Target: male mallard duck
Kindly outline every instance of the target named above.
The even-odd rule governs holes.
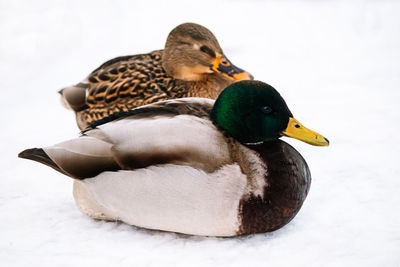
[[[203,97],[215,99],[224,88],[235,81],[253,78],[250,74],[233,65],[225,56],[215,36],[206,28],[200,25],[192,23],[185,23],[174,28],[168,36],[164,50],[157,50],[147,54],[120,57],[109,60],[91,73],[85,80],[74,86],[68,87],[60,91],[63,104],[75,111],[78,127],[82,130],[92,123],[117,112],[126,111],[132,108],[163,100],[187,97]]]
[[[290,145],[277,139],[282,135],[292,137],[314,145],[325,146],[329,144],[327,139],[306,128],[294,119],[284,100],[273,87],[258,81],[244,81],[229,85],[215,101],[203,98],[185,98],[154,103],[131,110],[122,117],[97,126],[84,132],[83,136],[42,149],[36,148],[25,150],[18,156],[43,163],[75,179],[74,196],[79,209],[93,218],[109,220],[118,220],[141,227],[196,235],[215,236],[231,236],[273,231],[288,223],[298,212],[309,190],[311,178],[307,164],[301,155]]]

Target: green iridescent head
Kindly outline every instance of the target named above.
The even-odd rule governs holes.
[[[217,124],[222,129],[241,143],[255,143],[274,140],[284,135],[298,139],[313,145],[326,146],[329,144],[328,140],[322,136],[308,129],[295,120],[281,95],[271,86],[265,83],[258,81],[240,81],[229,86],[221,93],[215,103],[210,115],[211,120]]]

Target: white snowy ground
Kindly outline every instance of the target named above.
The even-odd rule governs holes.
[[[400,50],[400,2],[390,1],[165,1],[161,3],[125,1],[27,1],[0,0],[0,116],[1,134],[0,191],[0,266],[400,266],[400,183],[399,150]],[[17,158],[17,153],[26,148],[44,146],[77,136],[78,132],[72,114],[60,106],[57,91],[64,86],[76,83],[104,61],[116,56],[146,52],[163,47],[167,35],[174,26],[187,21],[203,24],[214,32],[231,61],[252,73],[258,79],[268,82],[281,92],[295,116],[304,124],[330,138],[331,146],[327,148],[313,147],[294,140],[288,140],[306,159],[312,172],[313,181],[310,193],[301,211],[291,223],[276,232],[237,238],[215,238],[195,237],[140,229],[120,223],[95,221],[78,212],[72,197],[72,180],[43,165]]]

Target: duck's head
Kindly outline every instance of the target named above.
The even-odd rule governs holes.
[[[185,23],[178,26],[171,31],[167,39],[162,59],[163,67],[167,74],[177,79],[192,81],[204,80],[208,75],[213,74],[222,75],[233,81],[246,80],[252,80],[253,76],[247,72],[233,65],[224,54],[217,40],[211,31],[200,25],[193,23]]]
[[[271,86],[265,83],[258,81],[241,81],[228,86],[219,96],[215,103],[211,113],[211,118],[218,126],[240,142],[247,144],[275,140],[282,136],[288,136],[305,142],[312,145],[321,146],[329,146],[329,141],[325,137],[305,127],[295,119],[280,94]]]

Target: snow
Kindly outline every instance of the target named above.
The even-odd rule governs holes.
[[[2,266],[301,266],[400,266],[400,171],[398,155],[400,151],[399,119],[400,79],[400,2],[392,1],[206,1],[197,2],[172,0],[156,3],[149,1],[55,1],[1,0],[0,5],[0,121],[1,125],[0,200],[0,261]],[[116,56],[148,52],[163,47],[167,35],[174,26],[187,21],[200,23],[214,32],[229,59],[236,65],[249,71],[258,79],[269,83],[278,89],[299,121],[330,139],[331,147],[319,148],[286,138],[307,160],[313,176],[311,191],[302,209],[292,222],[276,232],[236,238],[218,238],[196,237],[141,229],[119,223],[92,220],[79,212],[72,199],[72,180],[43,165],[16,158],[23,149],[48,145],[77,136],[78,132],[72,113],[60,106],[57,91],[65,86],[78,82],[104,61]]]

